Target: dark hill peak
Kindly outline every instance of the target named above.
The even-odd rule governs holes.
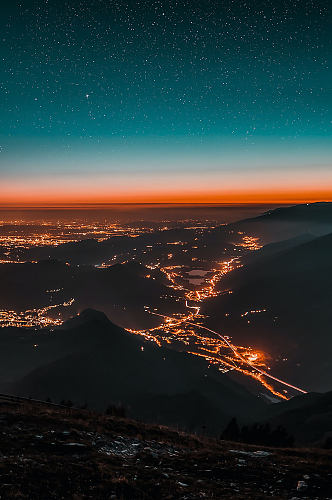
[[[108,328],[112,327],[116,327],[108,318],[103,312],[99,311],[89,308],[83,310],[80,314],[64,322],[59,329],[65,329],[67,330],[93,324],[95,326],[100,326]]]
[[[331,232],[332,228],[332,202],[320,202],[289,206],[285,206],[270,210],[256,217],[247,219],[232,223],[227,227],[235,231],[241,231],[253,235],[259,236],[263,243],[267,243],[274,242],[296,237],[304,233],[311,233],[316,236],[319,236]]]
[[[332,202],[317,202],[315,203],[309,203],[277,208],[273,210],[270,210],[259,216],[255,219],[261,219],[266,217],[270,218],[283,219],[290,219],[301,220],[302,218],[307,219],[317,219],[325,222],[327,217],[331,221],[332,211]]]

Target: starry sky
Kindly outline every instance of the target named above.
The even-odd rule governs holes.
[[[0,170],[1,204],[19,204],[135,202],[281,202],[332,199],[331,130],[331,23],[326,0],[207,0],[137,1],[103,0],[12,0],[1,6],[0,127]]]

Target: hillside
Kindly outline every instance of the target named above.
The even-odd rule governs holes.
[[[44,399],[48,397],[55,401],[70,399],[77,405],[88,403],[90,407],[103,410],[110,404],[119,402],[126,407],[129,415],[151,421],[180,426],[192,431],[205,429],[209,432],[217,433],[233,414],[242,415],[244,419],[250,418],[250,414],[264,406],[263,401],[251,394],[247,390],[213,367],[209,367],[205,360],[191,355],[159,347],[154,343],[132,335],[111,323],[103,313],[88,310],[53,332],[37,332],[25,333],[26,339],[22,339],[22,330],[14,337],[6,336],[5,348],[0,353],[2,364],[3,378],[11,374],[0,386],[15,394]]]
[[[235,342],[242,342],[246,345],[253,345],[271,354],[274,360],[278,360],[276,368],[281,376],[290,377],[293,382],[303,385],[310,390],[323,391],[329,390],[332,373],[332,365],[330,360],[331,340],[326,333],[330,328],[331,321],[332,281],[332,233],[305,242],[300,238],[297,245],[277,244],[269,245],[267,250],[262,249],[242,268],[231,273],[220,282],[220,289],[232,289],[232,294],[220,296],[210,300],[202,310],[210,317],[209,323],[223,330],[233,337]]]
[[[315,203],[301,204],[288,207],[281,207],[267,212],[257,217],[240,221],[230,225],[234,231],[242,231],[259,236],[266,243],[289,239],[300,235],[304,233],[311,233],[317,236],[323,235],[332,231],[332,202],[319,202]]]
[[[0,471],[2,478],[0,493],[2,498],[63,498],[80,499],[91,498],[120,500],[185,499],[190,500],[207,498],[244,499],[328,498],[332,485],[331,452],[324,450],[273,449],[209,439],[181,433],[165,427],[153,426],[130,420],[98,414],[85,410],[66,409],[32,402],[0,403],[1,432],[0,437],[1,460]]]
[[[115,322],[126,328],[144,328],[155,325],[156,320],[144,312],[144,305],[149,304],[153,307],[161,307],[169,314],[179,311],[180,306],[174,299],[178,294],[176,290],[172,290],[172,298],[168,297],[170,290],[166,287],[167,279],[160,271],[149,269],[135,262],[113,265],[106,268],[96,268],[92,266],[75,266],[52,260],[48,260],[35,263],[2,264],[0,268],[0,309],[20,311],[42,308],[57,304],[61,305],[53,310],[49,310],[49,316],[67,318],[87,308],[92,308],[102,310]],[[64,307],[60,304],[67,303],[74,298],[72,305]]]
[[[269,406],[265,411],[272,426],[282,425],[294,436],[297,442],[303,445],[310,445],[326,446],[329,442],[329,448],[332,448],[332,391],[323,394],[319,393],[311,393],[295,397],[288,401]]]

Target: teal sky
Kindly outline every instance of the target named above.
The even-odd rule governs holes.
[[[75,199],[75,182],[79,184],[83,198],[93,178],[93,197],[98,198],[98,185],[109,201],[118,200],[118,193],[112,191],[112,180],[126,200],[126,183],[130,178],[130,200],[133,195],[132,179],[137,180],[138,190],[152,181],[158,192],[173,193],[175,179],[181,179],[177,188],[194,194],[204,188],[209,195],[233,192],[237,184],[244,192],[249,178],[256,180],[249,185],[253,193],[274,190],[277,182],[281,195],[284,186],[287,193],[301,189],[312,194],[332,196],[331,157],[331,26],[325,1],[295,0],[291,2],[199,1],[144,1],[140,2],[87,0],[29,0],[25,2],[14,1],[2,8],[1,18],[0,121],[0,179],[5,187],[4,200],[10,202],[21,199],[25,182],[31,202],[40,197],[33,187],[37,183],[45,198],[55,196],[49,184],[56,178],[56,188],[61,190],[69,182]],[[109,192],[104,189],[106,180]]]

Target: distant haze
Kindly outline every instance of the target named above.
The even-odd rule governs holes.
[[[76,207],[56,207],[24,208],[20,207],[0,208],[0,219],[3,223],[15,221],[25,222],[54,222],[70,220],[84,220],[112,222],[118,221],[123,223],[141,220],[145,222],[157,222],[166,221],[175,222],[186,219],[204,221],[214,221],[218,224],[229,223],[249,217],[254,217],[270,209],[281,205],[263,204],[250,204],[246,205],[242,204],[226,205],[208,204],[119,204],[100,206],[96,205]]]

